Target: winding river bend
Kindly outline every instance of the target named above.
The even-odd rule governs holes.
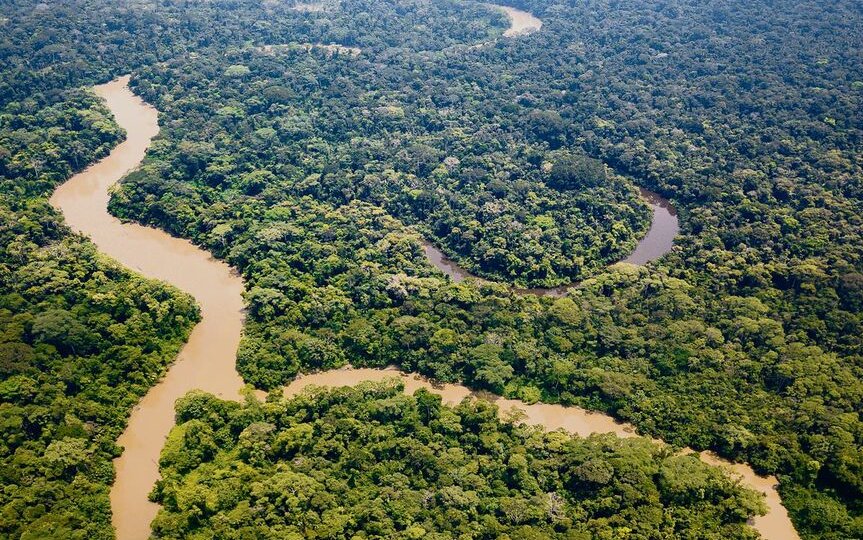
[[[672,249],[675,238],[679,231],[679,224],[676,211],[668,200],[653,192],[644,188],[640,188],[640,196],[652,209],[652,220],[648,232],[638,243],[634,251],[620,262],[638,265],[644,265],[665,255]],[[448,257],[439,249],[428,241],[423,241],[422,245],[426,256],[430,263],[448,276],[455,282],[460,282],[468,278],[479,280],[483,279],[473,274]],[[515,292],[540,296],[561,297],[579,283],[575,282],[555,287],[515,288]]]
[[[158,458],[166,437],[174,423],[174,404],[177,398],[196,388],[208,391],[225,398],[236,399],[243,382],[234,367],[237,348],[244,323],[243,281],[227,264],[216,260],[187,241],[173,237],[162,231],[134,224],[124,224],[107,212],[110,187],[142,161],[151,140],[158,132],[157,111],[132,93],[127,86],[128,76],[94,88],[96,93],[105,100],[117,123],[127,131],[127,138],[106,157],[59,187],[49,201],[61,211],[69,227],[90,237],[100,250],[128,267],[148,277],[163,280],[191,294],[200,306],[202,318],[163,380],[151,389],[133,410],[127,427],[117,443],[125,448],[122,456],[115,461],[116,480],[111,490],[112,519],[119,539],[143,539],[148,537],[150,524],[159,506],[148,501],[148,494],[158,477]]]

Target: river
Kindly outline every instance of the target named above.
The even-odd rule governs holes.
[[[235,358],[243,323],[242,280],[230,267],[189,243],[158,230],[134,224],[123,224],[106,211],[111,186],[141,162],[152,138],[158,133],[157,112],[128,90],[128,76],[94,88],[129,135],[108,156],[60,186],[51,198],[51,204],[62,212],[69,226],[91,238],[101,251],[143,275],[165,281],[193,295],[201,307],[202,319],[164,378],[150,390],[133,410],[127,427],[118,441],[125,451],[115,462],[116,480],[111,490],[112,519],[119,540],[142,540],[149,537],[149,525],[159,508],[146,498],[158,476],[159,454],[174,420],[173,406],[176,399],[192,389],[201,389],[228,399],[238,399],[243,383],[235,369]],[[301,377],[285,388],[286,395],[293,395],[309,384],[332,386],[354,385],[361,381],[401,377],[408,392],[423,387],[442,395],[447,402],[456,402],[469,395],[496,402],[504,412],[515,406],[526,413],[526,422],[550,429],[561,428],[576,434],[613,433],[623,437],[634,436],[636,430],[630,425],[619,423],[607,415],[578,408],[549,404],[528,404],[483,393],[477,394],[460,385],[441,385],[391,369],[360,369],[346,368]],[[758,476],[746,465],[736,464],[731,466],[744,485],[765,493],[769,512],[752,520],[754,526],[766,539],[785,540],[798,538],[775,489],[776,478]],[[728,462],[703,452],[700,458],[711,464],[729,466]]]
[[[159,476],[158,457],[167,435],[174,423],[174,401],[196,387],[226,398],[236,399],[243,382],[234,367],[237,348],[244,322],[242,293],[244,289],[242,280],[228,265],[213,258],[187,241],[173,237],[160,230],[133,224],[124,224],[107,212],[110,187],[140,163],[151,140],[158,132],[157,111],[132,93],[127,86],[128,77],[124,77],[94,89],[105,100],[117,123],[127,131],[127,138],[106,157],[60,186],[50,199],[50,203],[62,212],[68,225],[74,230],[89,236],[102,252],[143,275],[165,281],[191,294],[200,306],[202,319],[162,381],[152,388],[132,411],[128,426],[117,442],[126,450],[115,462],[116,480],[111,490],[112,519],[119,539],[141,539],[149,537],[149,525],[159,506],[148,501],[147,496]]]
[[[510,27],[503,33],[504,37],[513,37],[526,34],[537,31],[542,27],[542,21],[532,14],[516,8],[493,4],[489,5],[504,12],[510,18]]]
[[[550,430],[560,429],[584,437],[594,434],[611,433],[622,438],[639,436],[634,425],[620,422],[606,414],[574,407],[543,403],[527,404],[519,400],[508,399],[486,392],[477,392],[457,384],[440,384],[415,374],[406,374],[395,368],[381,369],[348,367],[299,377],[283,390],[286,397],[294,396],[308,386],[350,386],[362,381],[381,381],[391,378],[399,378],[404,384],[406,393],[413,393],[416,389],[424,388],[442,396],[444,403],[456,404],[467,397],[489,400],[498,406],[500,415],[516,409],[524,413],[523,422]],[[711,452],[699,452],[699,458],[705,463],[724,468],[740,480],[743,485],[764,494],[768,512],[751,520],[751,525],[767,540],[800,540],[776,489],[778,481],[774,476],[759,476],[747,464],[731,463]],[[693,449],[685,448],[680,453],[694,453]],[[661,440],[651,439],[658,444],[664,444]]]
[[[677,212],[668,200],[653,192],[644,188],[640,188],[640,196],[652,209],[652,220],[648,232],[638,243],[634,251],[620,262],[642,265],[657,259],[669,252],[679,231]],[[422,246],[428,261],[457,283],[469,278],[481,281],[484,279],[476,276],[445,255],[442,251],[428,241],[422,241]],[[513,288],[518,293],[560,298],[579,283],[575,282],[555,287]]]

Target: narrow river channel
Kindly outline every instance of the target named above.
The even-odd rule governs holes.
[[[105,100],[117,123],[127,131],[127,138],[105,158],[71,179],[57,189],[49,202],[60,210],[71,228],[90,237],[102,252],[143,275],[165,281],[191,294],[200,306],[202,318],[163,380],[151,389],[133,410],[127,428],[118,441],[125,451],[115,462],[116,480],[111,490],[112,519],[119,539],[143,539],[149,537],[149,526],[159,506],[149,502],[147,496],[158,477],[158,458],[165,439],[174,423],[174,404],[177,398],[197,387],[225,398],[235,399],[243,383],[234,366],[237,348],[243,325],[243,281],[227,264],[216,260],[187,241],[173,237],[160,230],[133,224],[124,224],[107,212],[110,188],[131,169],[139,165],[151,140],[158,132],[157,111],[132,93],[127,86],[128,76],[95,88],[96,93]]]

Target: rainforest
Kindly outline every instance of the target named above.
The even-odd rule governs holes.
[[[0,11],[0,539],[290,538],[523,539],[863,539],[863,6],[855,0],[515,0],[502,5],[460,0],[208,0],[3,0]]]

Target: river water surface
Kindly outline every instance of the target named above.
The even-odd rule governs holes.
[[[542,21],[530,13],[512,7],[492,4],[490,4],[494,7],[503,11],[510,18],[510,27],[503,33],[504,37],[513,37],[537,31],[542,27]]]
[[[173,237],[160,230],[133,224],[124,224],[107,212],[110,187],[129,171],[140,163],[151,140],[158,132],[157,111],[132,93],[127,86],[128,76],[95,88],[96,93],[105,99],[118,124],[126,130],[128,137],[105,158],[68,181],[55,191],[49,202],[61,211],[69,227],[90,237],[100,250],[128,267],[148,277],[163,280],[191,294],[200,306],[202,319],[192,332],[188,341],[162,381],[151,389],[133,410],[127,428],[117,443],[126,449],[115,462],[116,480],[111,490],[112,519],[119,539],[143,539],[149,537],[149,525],[158,510],[158,505],[149,502],[147,496],[158,477],[158,458],[165,439],[174,422],[174,401],[196,387],[235,400],[243,383],[234,367],[237,348],[243,325],[243,282],[227,264],[216,260],[187,241]]]
[[[61,211],[72,228],[91,237],[101,251],[146,276],[163,280],[193,295],[201,307],[202,321],[195,327],[188,342],[162,381],[152,388],[133,410],[128,427],[118,441],[125,451],[115,462],[116,480],[111,490],[112,519],[119,540],[143,540],[149,537],[149,526],[159,507],[146,499],[158,476],[158,459],[167,434],[174,422],[173,406],[176,399],[192,389],[201,389],[228,399],[238,399],[243,383],[235,369],[236,351],[243,325],[242,280],[226,265],[189,243],[155,229],[132,224],[123,224],[106,212],[110,187],[142,160],[150,141],[158,132],[157,112],[128,90],[128,76],[95,88],[129,136],[107,157],[62,185],[51,198],[51,204]],[[447,402],[456,402],[468,396],[492,400],[505,412],[515,407],[526,412],[526,422],[550,429],[561,428],[576,434],[613,433],[623,437],[635,436],[633,426],[619,423],[609,416],[574,407],[546,404],[529,405],[483,393],[477,394],[460,385],[441,385],[391,369],[358,369],[346,368],[300,377],[285,389],[286,395],[292,395],[309,385],[344,386],[364,381],[400,377],[409,392],[422,387],[442,395]],[[798,538],[775,489],[776,478],[758,476],[747,465],[733,464],[703,452],[700,458],[709,463],[732,468],[746,486],[764,493],[769,510],[767,515],[755,518],[753,524],[763,537],[773,540],[786,540]]]

